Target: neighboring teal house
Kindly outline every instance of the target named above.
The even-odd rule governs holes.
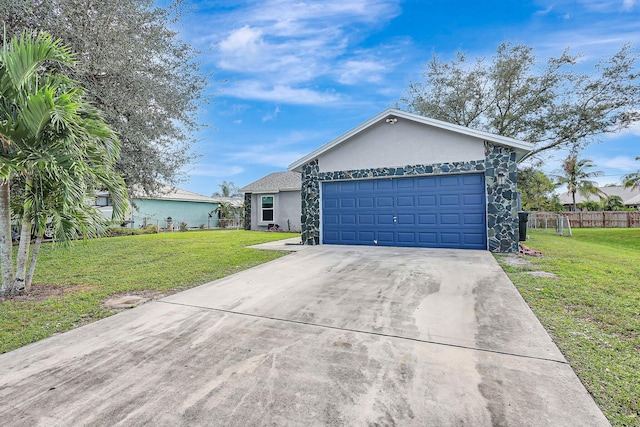
[[[215,212],[220,204],[216,199],[175,187],[165,187],[159,195],[151,196],[132,194],[132,218],[134,226],[140,227],[151,223],[162,229],[167,229],[171,227],[178,229],[181,223],[185,223],[188,228],[212,228],[218,226],[218,217]]]
[[[178,230],[183,222],[189,228],[214,228],[218,226],[218,216],[216,210],[220,204],[219,200],[175,187],[165,186],[155,196],[149,196],[142,193],[136,194],[135,190],[131,192],[130,204],[131,208],[126,225],[130,227],[141,227],[152,224],[163,230],[172,229]],[[111,201],[108,193],[97,193],[96,204],[106,217],[111,217]]]

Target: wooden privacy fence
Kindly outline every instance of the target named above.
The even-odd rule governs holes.
[[[572,228],[640,228],[640,211],[602,211],[594,212],[586,211],[584,212],[564,212],[561,215],[568,219]],[[554,213],[542,212],[531,212],[529,216],[528,228],[552,228],[556,227],[559,215]]]

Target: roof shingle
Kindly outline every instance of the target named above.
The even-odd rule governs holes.
[[[274,172],[240,189],[239,191],[245,193],[260,193],[288,191],[301,191],[301,174],[297,172],[288,172]]]

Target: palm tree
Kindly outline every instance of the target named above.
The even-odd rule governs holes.
[[[597,186],[596,182],[589,179],[602,175],[602,171],[587,171],[594,166],[591,160],[587,159],[578,159],[576,154],[570,154],[564,161],[562,167],[563,174],[557,177],[558,181],[558,185],[567,185],[568,194],[572,194],[572,201],[573,211],[577,211],[575,196],[577,192],[585,197],[592,195],[597,195],[601,200],[604,194]]]
[[[66,47],[46,33],[34,35],[24,33],[6,42],[0,55],[0,138],[3,142],[0,157],[0,223],[3,233],[12,216],[18,216],[21,227],[21,235],[14,274],[10,241],[0,240],[2,279],[1,294],[21,292],[30,285],[41,237],[47,224],[52,228],[58,241],[67,241],[80,231],[87,237],[100,230],[101,224],[98,215],[87,204],[86,199],[94,189],[108,189],[114,201],[114,217],[123,216],[126,205],[126,192],[122,178],[114,172],[115,162],[119,153],[119,144],[116,137],[102,119],[99,112],[84,100],[84,92],[75,82],[51,67],[54,62],[58,68],[73,65],[73,57]],[[28,273],[27,262],[32,232],[38,238]],[[15,203],[10,204],[10,183],[17,190]]]
[[[232,182],[223,181],[220,185],[219,183],[220,191],[213,192],[212,197],[239,197],[240,195],[239,191],[236,185]]]
[[[621,210],[626,207],[625,206],[623,200],[620,196],[614,195],[610,195],[606,197],[606,198],[603,202],[603,206],[604,210],[609,211],[617,211]]]
[[[625,188],[639,189],[640,187],[640,170],[639,170],[635,172],[627,175],[623,177],[623,184]],[[640,161],[640,156],[637,156],[635,159]]]

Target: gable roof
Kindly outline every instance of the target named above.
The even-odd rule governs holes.
[[[197,193],[171,186],[164,185],[159,188],[157,193],[150,195],[145,194],[141,191],[132,190],[132,198],[152,200],[162,200],[185,201],[195,202],[218,203],[218,200]]]
[[[597,188],[608,196],[619,196],[625,205],[631,206],[640,205],[640,189],[625,188],[621,186],[610,187],[599,187]],[[576,193],[576,204],[582,203],[586,201],[600,201],[600,198],[596,195],[590,195],[585,197],[579,193]],[[559,195],[560,202],[564,205],[572,205],[573,202],[571,194],[563,193]]]
[[[533,149],[533,143],[522,141],[511,138],[493,134],[446,122],[395,109],[389,108],[363,123],[320,147],[307,155],[292,163],[288,167],[289,171],[298,170],[305,164],[338,145],[346,141],[355,135],[371,127],[379,122],[388,118],[395,118],[408,120],[461,134],[495,143],[495,144],[510,147],[515,149],[518,159],[522,157]]]
[[[245,193],[275,193],[285,191],[301,191],[301,173],[290,171],[285,172],[275,172],[268,175],[240,189],[239,191]]]

